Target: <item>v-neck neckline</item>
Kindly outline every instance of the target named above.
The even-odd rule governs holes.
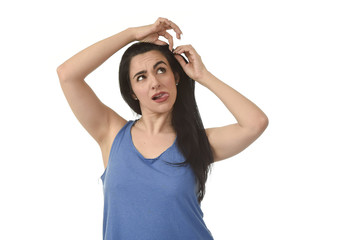
[[[171,149],[176,144],[177,136],[176,137],[172,145],[170,146],[165,150],[158,156],[154,158],[145,158],[141,152],[140,154],[140,152],[135,146],[131,132],[131,130],[134,125],[139,119],[135,120],[134,120],[129,129],[129,133],[132,147],[133,149],[142,159],[150,161],[154,161],[158,159],[165,153]]]

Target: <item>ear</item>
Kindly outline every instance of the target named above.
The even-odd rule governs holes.
[[[175,73],[175,82],[177,86],[180,80],[179,74],[177,73]]]
[[[134,100],[138,100],[138,99],[134,93],[132,93],[132,96]]]

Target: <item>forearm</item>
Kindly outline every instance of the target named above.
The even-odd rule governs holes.
[[[134,37],[133,30],[134,29],[130,28],[123,31],[105,39],[98,42],[92,45],[81,51],[66,61],[57,69],[60,79],[73,81],[78,80],[84,80],[86,76],[92,72],[114,54],[129,43],[135,40]]]
[[[234,89],[223,82],[207,71],[205,75],[199,81],[202,85],[206,87],[216,95],[223,103],[236,119],[238,123],[241,127],[245,127],[258,130],[258,129],[266,127],[268,123],[268,119],[261,109],[256,106],[256,105]]]

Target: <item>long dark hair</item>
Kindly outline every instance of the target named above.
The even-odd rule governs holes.
[[[189,163],[197,179],[198,187],[198,202],[201,203],[205,194],[205,184],[207,180],[208,174],[211,169],[211,165],[214,161],[210,145],[199,113],[194,94],[195,90],[195,81],[186,74],[183,69],[170,50],[168,45],[157,45],[150,43],[138,42],[129,47],[124,53],[119,68],[119,82],[121,94],[123,98],[133,111],[141,115],[140,103],[131,96],[133,92],[130,81],[129,71],[131,59],[135,56],[153,50],[157,50],[165,56],[175,76],[179,76],[179,82],[177,88],[177,96],[173,107],[172,116],[172,124],[177,136],[177,146],[180,150],[185,158],[185,162],[174,164],[178,166],[183,166]]]

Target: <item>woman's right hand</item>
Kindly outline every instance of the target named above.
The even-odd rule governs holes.
[[[166,45],[167,43],[159,39],[160,35],[164,37],[168,40],[169,44],[169,48],[171,52],[173,48],[173,37],[167,31],[167,30],[172,29],[176,32],[176,36],[179,40],[181,37],[182,32],[178,26],[176,24],[169,20],[165,18],[158,18],[154,24],[138,27],[132,28],[135,32],[135,38],[137,41],[146,42],[152,43],[160,45]]]

